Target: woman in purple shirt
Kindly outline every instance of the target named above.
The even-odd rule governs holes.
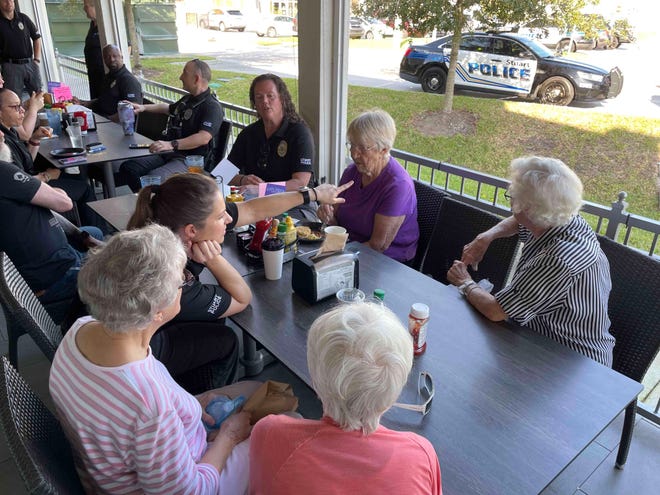
[[[348,144],[353,162],[343,173],[340,184],[353,180],[356,184],[342,193],[345,203],[332,206],[322,204],[317,213],[320,219],[330,225],[340,225],[347,229],[350,241],[365,242],[372,248],[396,260],[407,263],[415,257],[419,235],[417,220],[417,203],[414,185],[408,173],[389,153],[396,136],[396,127],[391,115],[380,109],[374,109],[361,114],[350,123],[347,133]]]

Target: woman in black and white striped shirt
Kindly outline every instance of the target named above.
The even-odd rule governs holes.
[[[607,366],[612,366],[612,355],[615,339],[609,332],[610,322],[607,312],[608,299],[611,286],[609,265],[592,229],[578,213],[582,203],[582,183],[575,173],[560,160],[542,157],[526,157],[514,160],[511,165],[511,183],[507,196],[510,200],[513,215],[487,231],[480,234],[464,248],[461,261],[455,261],[448,273],[448,278],[482,314],[495,322],[509,318],[519,324],[527,326]],[[467,265],[479,263],[493,240],[517,234],[525,245],[514,276],[510,284],[494,295],[480,288],[471,278],[467,270]]]

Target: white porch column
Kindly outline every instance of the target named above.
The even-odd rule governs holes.
[[[300,113],[311,128],[316,146],[317,179],[335,183],[339,181],[345,158],[345,141],[347,102],[347,78],[348,36],[347,32],[350,2],[343,0],[326,0],[320,1],[298,0],[298,13],[299,43],[298,47],[299,67],[299,105]]]
[[[102,47],[108,44],[118,45],[123,55],[124,62],[129,71],[132,71],[128,43],[128,37],[122,0],[95,0],[96,8],[97,22]],[[133,48],[138,49],[138,47]]]

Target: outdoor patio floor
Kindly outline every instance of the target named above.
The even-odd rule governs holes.
[[[660,428],[639,416],[634,432],[634,437],[625,470],[615,470],[614,465],[623,419],[622,414],[592,443],[582,453],[554,482],[543,491],[544,495],[554,494],[569,495],[634,495],[656,494],[660,482]],[[19,361],[20,371],[35,391],[51,406],[48,392],[48,373],[50,364],[41,353],[29,337],[23,336],[19,342]],[[280,364],[272,363],[255,379],[274,379],[291,383],[300,401],[300,412],[306,417],[319,417],[321,413],[320,403],[310,389]],[[0,435],[0,492],[4,494],[21,495],[27,493],[8,450],[4,436]],[[3,314],[0,310],[0,353],[4,354],[8,351]],[[442,451],[438,451],[440,463],[442,469]]]

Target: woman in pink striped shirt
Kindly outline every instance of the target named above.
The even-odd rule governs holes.
[[[184,271],[186,255],[180,240],[166,227],[152,225],[142,229],[116,234],[102,250],[91,253],[78,278],[79,291],[92,316],[79,319],[67,333],[54,358],[50,376],[50,390],[58,415],[72,446],[78,472],[87,493],[143,493],[192,494],[243,493],[247,486],[247,469],[249,414],[241,412],[228,418],[217,433],[207,436],[202,420],[213,424],[212,418],[202,410],[214,396],[224,393],[231,397],[250,394],[258,384],[246,382],[193,397],[176,384],[163,365],[152,356],[148,343],[157,329],[176,315],[180,307],[181,289],[188,280]]]

